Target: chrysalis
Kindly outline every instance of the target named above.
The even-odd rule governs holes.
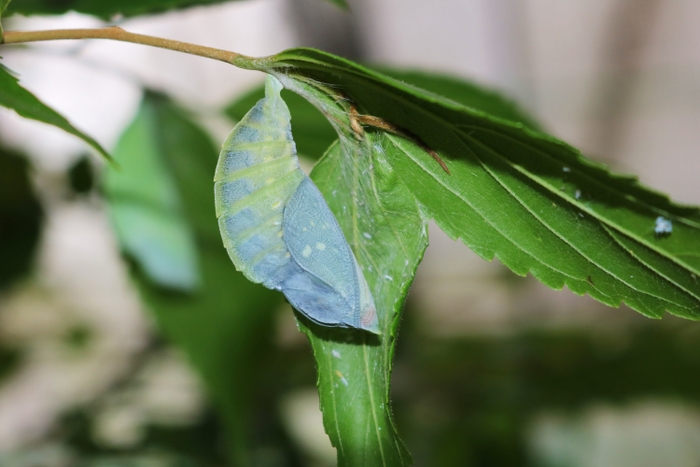
[[[236,126],[223,145],[215,173],[215,195],[216,211],[223,242],[236,268],[253,281],[284,293],[291,305],[311,320],[322,325],[363,329],[375,333],[379,331],[374,302],[365,279],[338,223],[317,187],[300,169],[292,136],[289,110],[279,94],[283,85],[275,78],[269,75],[266,82],[266,96],[257,103]]]

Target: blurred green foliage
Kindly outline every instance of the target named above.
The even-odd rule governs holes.
[[[95,181],[94,169],[88,156],[83,156],[73,163],[68,171],[68,178],[71,189],[77,194],[82,195],[90,193],[94,187]]]
[[[30,176],[31,165],[25,158],[0,146],[0,290],[30,271],[35,251],[39,240],[43,217],[43,210],[37,197],[31,185]]]
[[[397,351],[392,390],[396,420],[403,438],[410,447],[416,466],[481,467],[541,466],[533,463],[527,442],[532,419],[542,410],[575,415],[590,405],[604,403],[622,405],[642,399],[674,400],[700,405],[700,325],[687,326],[677,320],[662,324],[650,321],[615,330],[526,331],[506,337],[481,337],[445,338],[431,337],[417,326],[409,309]],[[150,427],[146,438],[133,452],[154,449],[194,459],[201,467],[223,465],[223,458],[215,453],[223,428],[209,415],[200,423],[181,429]],[[256,400],[273,404],[290,391],[314,385],[315,379],[311,356],[306,345],[272,352],[258,381]],[[266,438],[268,448],[277,451],[278,467],[301,466],[297,450],[284,435],[273,416],[260,414],[250,429],[257,432],[258,441]],[[87,432],[74,429],[69,444],[87,455],[119,454],[90,444]]]
[[[149,133],[148,137],[139,139],[150,146],[136,153],[157,157],[164,170],[162,174],[172,180],[182,202],[182,214],[193,231],[199,261],[200,287],[188,293],[177,293],[162,287],[138,268],[134,268],[134,276],[145,302],[152,311],[161,330],[171,341],[186,352],[191,362],[203,378],[228,431],[227,445],[235,464],[247,464],[251,434],[250,423],[256,407],[254,402],[260,375],[271,347],[272,312],[281,304],[282,296],[250,282],[235,270],[223,247],[214,211],[213,178],[218,152],[206,133],[197,126],[186,113],[172,104],[163,96],[148,93],[137,118]],[[130,173],[126,165],[119,176],[139,178],[139,172]],[[152,178],[141,189],[159,186]],[[128,232],[131,227],[125,223],[119,231]],[[157,177],[159,172],[150,172],[150,177]]]
[[[671,318],[663,323],[639,320],[623,328],[561,331],[532,330],[505,337],[485,337],[443,339],[426,337],[410,322],[410,312],[397,353],[393,393],[399,427],[419,466],[531,466],[526,442],[529,428],[534,416],[544,410],[573,415],[594,404],[606,403],[620,405],[643,399],[675,400],[700,405],[700,325]]]

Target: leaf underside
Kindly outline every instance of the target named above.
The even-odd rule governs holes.
[[[145,302],[154,314],[155,320],[165,336],[179,346],[202,377],[227,429],[227,443],[232,465],[249,465],[250,433],[249,416],[252,409],[251,400],[260,382],[257,377],[264,366],[262,362],[274,346],[270,343],[273,313],[281,301],[281,295],[252,283],[235,269],[221,244],[214,208],[214,196],[212,185],[218,152],[206,133],[191,121],[188,115],[161,97],[148,93],[136,120],[140,125],[141,138],[125,135],[132,140],[131,148],[137,157],[154,157],[159,159],[158,170],[149,173],[148,186],[169,186],[181,201],[177,211],[181,221],[186,223],[195,240],[198,277],[197,288],[178,293],[166,290],[157,276],[144,274],[144,268],[134,269],[134,277]],[[137,186],[142,182],[144,174],[133,173],[134,166],[125,163],[116,176],[131,177]],[[127,222],[139,219],[129,217],[117,232],[120,236],[132,229],[143,230]],[[108,195],[126,195],[125,189],[134,186],[124,182],[115,193],[108,188]],[[171,264],[182,260],[170,257]],[[172,213],[166,206],[166,216]],[[115,196],[107,196],[111,203]],[[157,203],[150,208],[159,208]]]
[[[531,274],[554,289],[566,286],[579,295],[587,293],[606,304],[616,307],[623,302],[647,316],[659,317],[666,311],[687,318],[700,319],[700,215],[697,209],[673,204],[667,197],[642,186],[632,177],[612,174],[603,166],[585,159],[573,148],[551,137],[534,131],[522,124],[500,119],[398,81],[345,60],[311,49],[292,49],[260,62],[262,69],[305,82],[324,83],[355,103],[360,112],[380,118],[415,136],[414,140],[388,135],[386,155],[393,169],[422,206],[422,211],[452,237],[460,239],[487,261],[496,257],[517,274]],[[655,221],[659,216],[672,222],[672,233],[659,235],[655,231]],[[446,173],[423,148],[422,143],[435,150],[448,165],[451,174]]]

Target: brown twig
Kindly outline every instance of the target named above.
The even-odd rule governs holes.
[[[14,44],[40,41],[59,40],[104,39],[141,44],[195,55],[222,61],[230,64],[237,60],[250,58],[237,53],[230,51],[173,40],[128,32],[119,27],[113,26],[103,28],[50,30],[36,31],[9,31],[4,33],[2,44]]]

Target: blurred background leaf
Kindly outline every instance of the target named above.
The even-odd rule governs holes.
[[[344,10],[349,10],[349,6],[346,0],[325,0],[335,5]]]
[[[200,284],[197,290],[186,294],[164,290],[139,269],[135,269],[135,278],[146,303],[153,312],[159,327],[168,338],[186,352],[195,368],[200,372],[215,403],[219,408],[228,433],[227,444],[235,465],[246,465],[254,432],[250,424],[254,412],[258,379],[271,346],[272,311],[281,304],[281,295],[250,282],[235,270],[222,245],[214,212],[213,189],[213,175],[218,154],[210,139],[186,115],[160,96],[148,94],[136,119],[139,123],[138,131],[149,131],[143,147],[131,147],[137,157],[157,157],[181,195],[183,215],[193,232],[199,260]],[[141,180],[143,173],[132,173],[126,164],[117,176]],[[107,182],[107,194],[110,199],[116,194],[116,200],[125,193],[112,193]],[[119,226],[118,232],[128,232],[133,225]],[[157,186],[161,181],[152,178],[146,181],[151,186]],[[150,177],[158,176],[158,172],[149,172]],[[124,138],[130,138],[128,129]]]
[[[123,167],[106,173],[104,187],[110,201],[110,211],[120,244],[125,253],[133,259],[151,281],[162,287],[186,292],[190,292],[197,288],[200,278],[196,246],[193,232],[182,211],[180,194],[166,165],[164,153],[154,126],[158,124],[150,106],[143,105],[135,119],[122,135],[115,151],[115,156]]]
[[[60,14],[70,11],[74,11],[96,16],[106,20],[110,19],[116,15],[133,16],[157,13],[200,5],[206,5],[238,0],[14,0],[7,10],[7,15],[17,13],[25,15],[54,14]],[[325,0],[347,10],[347,3],[343,0]]]
[[[27,159],[0,146],[0,291],[14,281],[28,273],[31,269],[32,263],[42,227],[43,210],[31,184],[30,175],[30,165]]]
[[[93,190],[95,181],[95,176],[93,164],[87,155],[80,158],[72,164],[68,171],[68,179],[70,187],[75,194],[82,195],[87,195]]]
[[[546,467],[557,465],[583,466],[588,464],[574,446],[584,446],[605,465],[631,465],[632,451],[644,449],[643,443],[651,443],[654,449],[690,449],[700,426],[695,422],[700,398],[700,339],[700,327],[675,318],[661,324],[637,316],[633,325],[612,332],[603,330],[536,330],[519,332],[509,336],[478,336],[462,338],[434,338],[418,327],[409,308],[396,360],[393,390],[398,426],[419,466],[491,466],[530,465]],[[626,428],[614,419],[611,407],[629,408],[630,414],[639,409],[634,404],[642,401],[654,401],[661,406],[658,417],[667,409],[673,414],[673,404],[688,404],[688,437],[676,444],[648,419],[648,431],[655,441],[629,435],[624,444],[620,442]],[[603,429],[618,445],[606,454],[602,442],[587,437],[594,433],[584,431],[571,439],[556,439],[556,433],[540,433],[534,424],[543,415],[550,414],[574,422],[593,407],[608,413],[606,423],[589,429]],[[541,442],[550,443],[565,452],[565,465],[533,457],[533,436],[546,436]],[[698,459],[697,454],[689,454],[688,459]]]

